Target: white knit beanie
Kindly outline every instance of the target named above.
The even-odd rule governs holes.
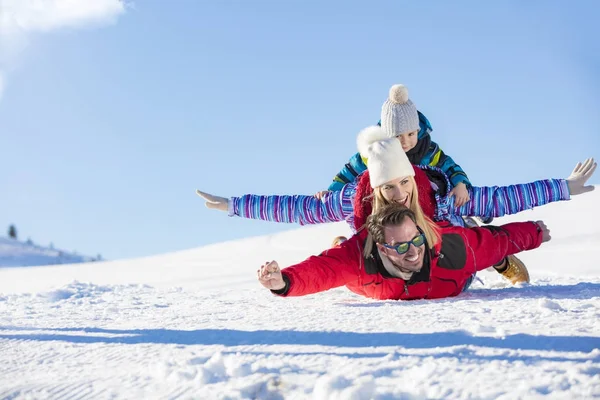
[[[414,169],[402,148],[400,141],[395,138],[389,138],[380,126],[373,126],[364,129],[359,134],[357,138],[357,144],[359,152],[363,158],[367,158],[367,164],[370,176],[371,187],[374,188],[394,179],[415,175]]]
[[[381,114],[381,126],[388,138],[395,137],[402,134],[420,130],[418,114],[416,107],[409,98],[407,88],[401,84],[396,84],[390,88],[388,99],[383,103]]]

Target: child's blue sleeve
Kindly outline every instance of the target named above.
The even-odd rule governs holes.
[[[450,156],[446,155],[440,147],[436,143],[432,141],[429,150],[425,156],[421,161],[420,165],[427,165],[441,169],[450,180],[450,181],[454,187],[459,183],[464,183],[469,188],[472,186],[465,172]]]
[[[346,163],[342,170],[334,177],[333,181],[328,188],[328,190],[333,191],[340,191],[344,186],[346,184],[353,182],[356,178],[359,175],[367,169],[367,167],[359,153],[357,153],[351,157],[348,163]]]

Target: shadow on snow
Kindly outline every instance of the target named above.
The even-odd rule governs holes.
[[[315,345],[352,348],[360,348],[384,346],[397,346],[409,349],[431,349],[466,345],[499,349],[541,350],[563,352],[589,352],[600,348],[600,337],[586,336],[556,336],[521,334],[508,335],[504,337],[494,337],[474,336],[464,331],[452,331],[428,333],[415,333],[375,332],[367,333],[332,331],[322,331],[266,330],[247,331],[230,329],[173,330],[167,329],[138,329],[126,330],[95,328],[50,328],[10,327],[0,327],[0,339],[10,339],[44,341],[62,341],[76,343],[152,344],[205,345],[239,346],[248,345]],[[18,333],[22,331],[53,331],[58,333]]]

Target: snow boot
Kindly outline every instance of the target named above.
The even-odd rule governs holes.
[[[337,236],[333,241],[331,247],[337,247],[347,240],[348,239],[344,236]]]
[[[505,259],[503,263],[499,265],[494,267],[496,270],[513,284],[522,283],[524,282],[529,283],[530,281],[530,277],[527,268],[522,261],[513,255],[508,255]]]

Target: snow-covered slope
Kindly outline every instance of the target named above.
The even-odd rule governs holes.
[[[278,299],[256,283],[256,269],[266,260],[275,259],[285,266],[326,248],[334,236],[349,232],[342,223],[308,227],[275,235],[250,238],[149,258],[71,265],[0,269],[0,398],[162,398],[379,399],[450,398],[559,399],[600,397],[600,270],[595,255],[600,246],[600,219],[595,209],[600,202],[600,189],[567,202],[557,203],[494,222],[543,219],[552,231],[553,240],[538,249],[521,255],[530,269],[532,284],[513,288],[495,272],[483,271],[471,290],[453,299],[404,302],[371,300],[354,295],[343,288],[303,298]],[[199,207],[198,212],[215,212]]]
[[[65,264],[80,263],[94,261],[92,257],[83,256],[62,250],[53,248],[40,246],[33,243],[23,242],[10,238],[0,237],[0,267],[11,267],[34,266],[60,264]]]

